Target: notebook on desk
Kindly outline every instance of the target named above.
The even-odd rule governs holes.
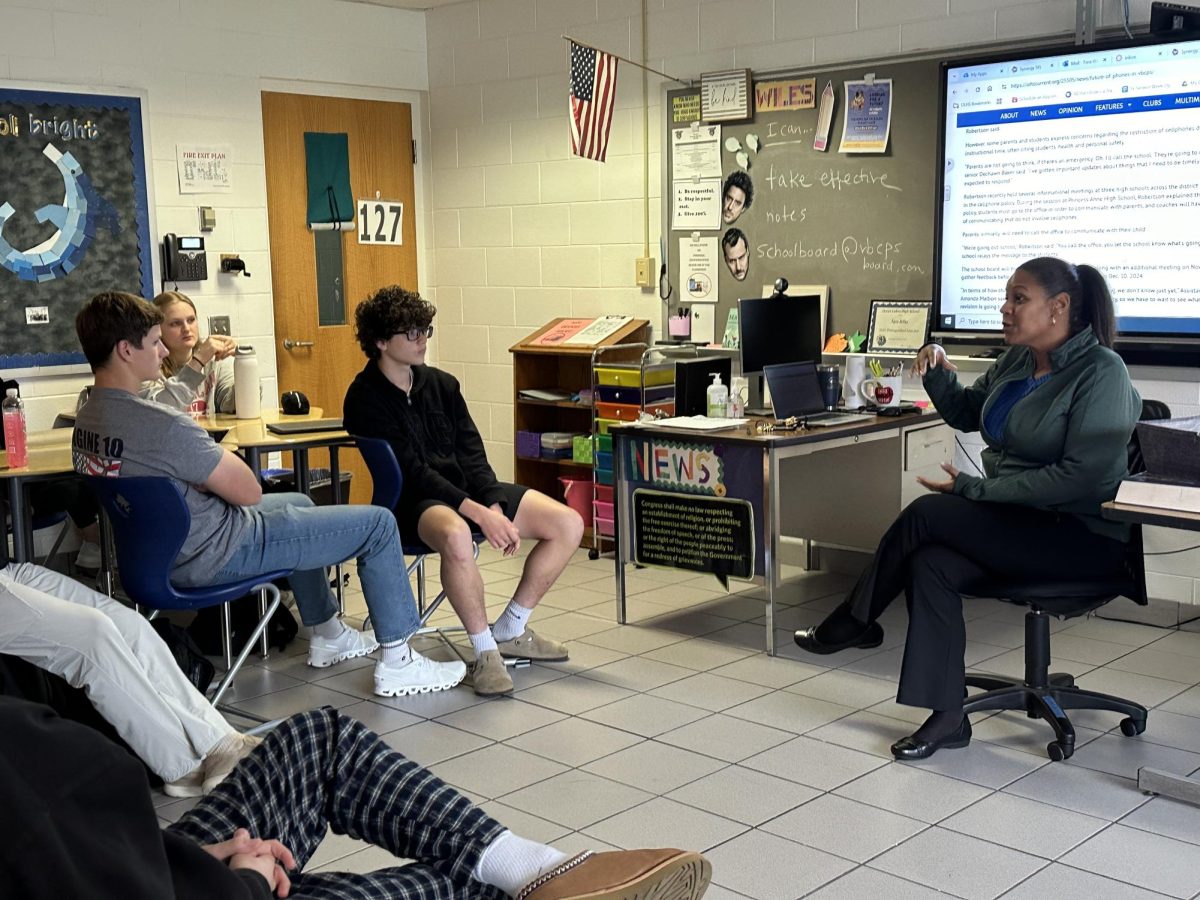
[[[773,416],[777,421],[793,417],[803,420],[807,426],[820,427],[875,421],[875,415],[855,412],[825,409],[815,364],[810,361],[764,366],[763,370],[770,396]]]
[[[318,419],[284,420],[265,424],[266,429],[275,434],[284,435],[341,430],[343,426],[342,418],[320,418]]]

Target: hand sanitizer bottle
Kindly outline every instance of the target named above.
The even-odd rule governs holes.
[[[707,390],[707,417],[725,417],[728,398],[728,388],[722,383],[720,373],[712,373],[713,382]]]

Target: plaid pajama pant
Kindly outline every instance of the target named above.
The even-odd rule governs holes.
[[[337,900],[464,900],[507,896],[470,878],[486,846],[505,828],[427,770],[397,753],[359,722],[326,708],[293,716],[274,730],[219,786],[169,829],[204,845],[229,839],[238,827],[246,827],[253,837],[277,838],[293,852],[300,872],[292,875],[292,897]],[[302,869],[325,837],[327,825],[335,832],[370,842],[412,862],[364,874],[331,872],[304,873]]]

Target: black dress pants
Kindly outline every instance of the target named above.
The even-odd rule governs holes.
[[[885,533],[872,561],[849,594],[844,605],[860,622],[873,622],[902,591],[905,595],[910,616],[897,700],[901,703],[936,710],[954,710],[962,705],[965,674],[965,623],[962,612],[962,595],[985,580],[1025,581],[1118,575],[1124,564],[1124,545],[1119,541],[1093,533],[1078,518],[1022,505],[980,502],[949,494],[929,494],[910,504]]]

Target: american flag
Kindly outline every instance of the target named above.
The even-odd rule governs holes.
[[[572,153],[578,156],[604,162],[615,100],[617,57],[571,42],[571,77],[570,100],[571,140]]]

